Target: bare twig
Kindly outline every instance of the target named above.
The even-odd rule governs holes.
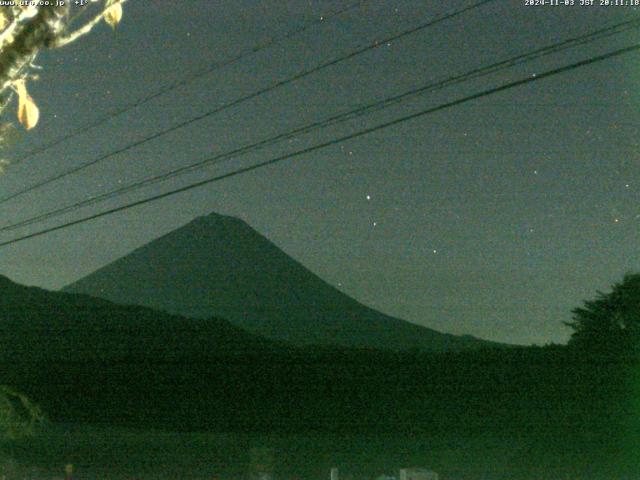
[[[73,42],[82,36],[90,32],[96,24],[97,25],[104,17],[104,15],[107,10],[113,6],[111,4],[95,16],[83,26],[79,28],[73,32],[67,35],[60,37],[56,38],[50,46],[53,48],[58,48],[63,47]],[[118,3],[122,4],[126,2],[126,0],[120,0]]]

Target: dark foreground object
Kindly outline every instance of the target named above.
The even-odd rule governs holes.
[[[458,471],[458,476],[442,478],[532,478],[548,470],[575,478],[638,478],[638,365],[630,359],[586,358],[581,352],[561,347],[550,347],[436,355],[418,354],[396,354],[374,351],[307,351],[255,356],[248,355],[166,362],[137,361],[36,363],[4,365],[10,381],[38,401],[54,422],[114,425],[169,431],[221,433],[249,438],[336,438],[335,450],[322,460],[331,463],[335,454],[346,463],[355,451],[388,452],[391,463],[427,460],[447,459],[449,472]],[[519,472],[517,476],[460,477],[470,465]],[[312,462],[311,453],[295,454],[286,462]],[[360,446],[349,447],[350,438]]]

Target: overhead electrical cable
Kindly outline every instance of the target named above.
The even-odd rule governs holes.
[[[367,45],[330,61],[323,63],[249,94],[215,108],[136,141],[116,150],[103,155],[83,164],[73,167],[61,173],[56,174],[21,190],[0,198],[0,204],[8,201],[68,176],[74,174],[105,160],[190,125],[245,102],[256,98],[289,84],[316,73],[324,69],[350,59],[386,44],[422,30],[486,4],[498,0],[481,0],[471,5],[437,17],[427,22],[394,35]]]
[[[361,0],[343,8],[322,16],[284,33],[280,35],[276,35],[261,43],[255,45],[222,62],[214,62],[205,69],[164,86],[134,101],[124,105],[60,137],[50,142],[29,151],[13,161],[17,163],[44,152],[70,139],[94,129],[123,114],[147,103],[174,90],[178,89],[226,67],[230,66],[272,46],[296,36],[318,25],[326,22],[349,11],[361,7],[371,0]]]
[[[531,51],[439,81],[426,84],[397,95],[394,95],[330,117],[260,141],[160,174],[134,182],[128,185],[61,207],[49,211],[0,228],[0,232],[12,230],[26,226],[122,195],[143,187],[157,183],[241,156],[252,151],[322,128],[334,125],[408,100],[418,95],[431,92],[490,74],[574,47],[586,44],[623,31],[640,27],[640,19],[618,23],[580,36],[570,38],[558,43]]]
[[[68,222],[47,228],[0,243],[0,247],[13,244],[60,230],[142,205],[150,203],[229,178],[244,174],[300,156],[357,138],[428,115],[520,86],[538,81],[553,76],[622,55],[640,50],[640,44],[635,44],[577,62],[549,70],[495,87],[410,114],[343,136],[261,162],[184,186],[123,205],[105,210]]]

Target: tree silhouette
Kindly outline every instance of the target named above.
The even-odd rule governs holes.
[[[24,129],[29,130],[37,125],[40,113],[35,101],[28,93],[28,83],[39,80],[41,68],[35,64],[38,54],[43,50],[63,47],[80,39],[103,21],[114,29],[122,18],[122,4],[127,0],[92,0],[88,2],[75,2],[70,0],[30,1],[16,1],[0,5],[0,115],[4,114],[6,107],[15,103],[17,119]],[[32,433],[34,425],[41,420],[41,412],[25,396],[8,387],[0,385],[0,442],[7,438],[15,438]],[[1,122],[0,127],[0,152],[4,152],[16,136],[16,130],[11,122]],[[0,158],[0,174],[11,163],[6,158]]]
[[[573,310],[573,322],[564,322],[574,330],[569,345],[576,347],[588,349],[592,352],[611,355],[624,355],[640,353],[640,273],[625,275],[622,282],[614,284],[610,293],[598,292],[596,299],[583,302],[584,306]]]

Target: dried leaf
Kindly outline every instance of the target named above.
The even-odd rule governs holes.
[[[23,104],[19,105],[18,118],[21,124],[28,130],[36,126],[38,122],[39,118],[39,110],[37,106],[31,97],[28,95]]]
[[[106,23],[113,28],[117,26],[120,21],[122,17],[123,11],[121,3],[118,1],[114,3],[106,9],[103,15]]]
[[[18,112],[17,114],[19,122],[28,130],[36,126],[39,119],[39,109],[31,97],[27,92],[26,85],[24,80],[20,80],[15,83],[16,91],[18,95]]]

